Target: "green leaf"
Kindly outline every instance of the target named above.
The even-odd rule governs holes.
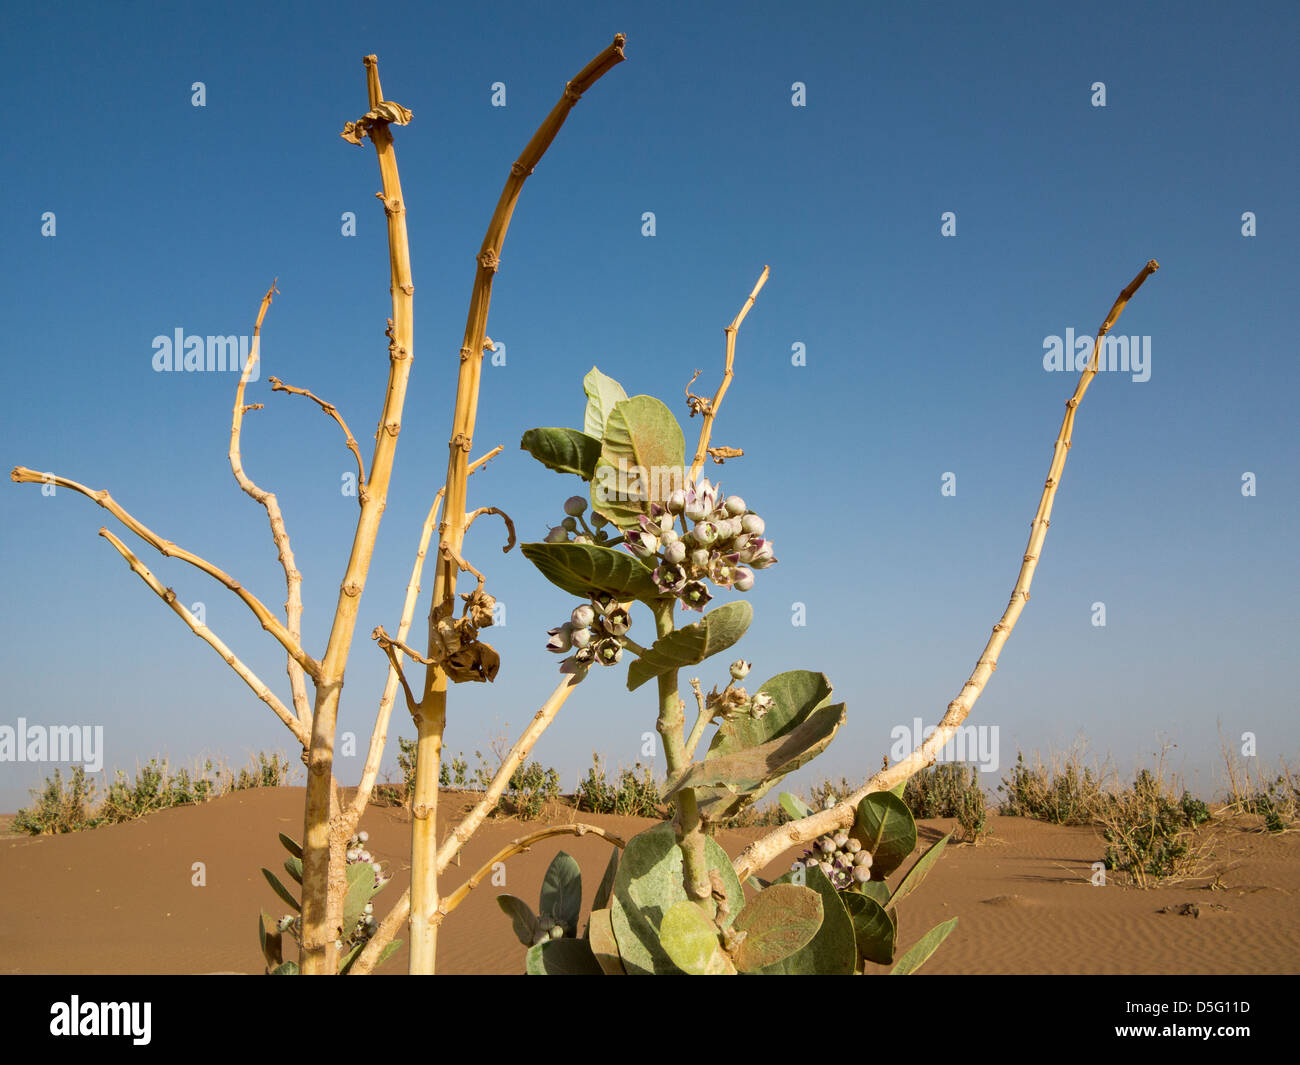
[[[588,942],[598,964],[606,975],[625,975],[613,929],[611,909],[592,909],[588,924]]]
[[[845,892],[841,898],[853,922],[858,957],[879,964],[887,964],[893,960],[896,940],[896,926],[892,917],[875,899],[859,893]]]
[[[759,891],[763,890],[771,886],[771,882],[763,879],[755,875],[750,875],[746,881],[747,884]]]
[[[909,975],[915,973],[954,929],[959,919],[955,917],[933,928],[924,935],[912,948],[908,950],[891,971],[891,975]]]
[[[602,373],[594,366],[583,379],[584,391],[588,399],[584,416],[584,432],[599,441],[603,437],[606,421],[615,404],[627,398],[626,392],[620,383]]]
[[[571,595],[584,598],[597,591],[605,592],[620,600],[654,600],[659,594],[649,569],[627,552],[601,546],[569,543],[529,543],[521,545],[522,553],[555,585]]]
[[[271,971],[270,975],[299,975],[298,965],[294,962],[290,961],[286,961]]]
[[[674,965],[689,975],[712,975],[735,974],[735,967],[721,948],[718,929],[697,904],[687,899],[676,903],[666,911],[660,926],[660,942]]]
[[[538,919],[526,902],[515,896],[508,894],[500,894],[496,900],[500,909],[511,918],[514,934],[524,946],[531,947],[534,943],[538,926]]]
[[[826,748],[845,719],[844,703],[819,708],[791,732],[756,747],[728,754],[713,755],[691,765],[667,784],[662,797],[666,801],[685,788],[717,787],[728,788],[742,796],[747,795],[802,766]],[[710,811],[709,817],[716,821],[720,815]]]
[[[683,885],[682,855],[672,823],[662,823],[641,833],[629,840],[619,863],[611,906],[611,921],[619,952],[628,975],[679,973],[660,942],[659,929],[664,916],[674,904],[687,898]],[[714,839],[705,837],[706,864],[722,879],[730,912],[739,913],[744,905],[744,894],[728,856]]]
[[[375,881],[375,871],[369,863],[363,863],[346,866],[347,887],[344,902],[344,930],[346,935],[355,926],[366,906],[379,889]]]
[[[283,963],[282,948],[282,935],[272,921],[274,931],[267,931],[267,924],[270,920],[269,914],[259,913],[259,941],[263,955],[270,970]]]
[[[754,971],[776,963],[802,949],[814,938],[823,921],[823,903],[817,892],[809,887],[790,884],[775,884],[759,893],[747,903],[735,920],[733,930],[747,934],[734,953],[735,967],[743,972]]]
[[[375,963],[375,968],[382,964],[398,950],[402,944],[402,940],[393,940],[382,949]]]
[[[616,874],[619,862],[620,852],[617,847],[613,847],[601,881],[598,886],[592,904],[593,911],[607,908],[613,889]]]
[[[887,907],[891,897],[888,885],[882,880],[870,880],[863,884],[855,885],[848,893],[858,892],[872,899],[883,907]]]
[[[290,858],[285,860],[284,867],[293,880],[301,886],[303,873],[303,861],[299,858]]]
[[[901,800],[904,794],[907,782],[907,778],[897,784],[893,788],[889,789],[889,792],[897,797]]]
[[[799,872],[808,887],[817,892],[821,899],[823,910],[822,924],[813,939],[799,951],[776,963],[761,970],[761,975],[850,975],[856,970],[857,955],[852,921],[838,892],[818,866],[810,865]],[[796,872],[792,870],[778,879],[776,884],[795,882]]]
[[[598,458],[601,452],[601,441],[577,430],[567,428],[547,427],[528,430],[521,439],[521,449],[526,450],[548,468],[563,474],[576,474],[586,481],[590,481],[594,475]]]
[[[685,486],[684,437],[680,426],[667,406],[657,399],[643,395],[622,400],[614,405],[604,424],[601,454],[592,480],[591,497],[593,508],[623,529],[636,528],[638,515],[648,513],[651,502],[665,503],[673,490]]]
[[[899,798],[888,792],[872,792],[859,803],[852,834],[872,853],[872,879],[883,880],[899,867],[916,846],[917,840],[915,822],[909,809]]]
[[[795,821],[811,815],[812,810],[800,797],[788,792],[782,792],[779,798],[779,806]]]
[[[352,965],[363,949],[365,944],[363,943],[357,943],[352,946],[340,960],[338,970],[338,975],[347,975]]]
[[[549,916],[563,925],[567,934],[576,934],[582,899],[580,866],[577,861],[564,851],[559,851],[549,866],[540,891],[539,908],[541,914]]]
[[[586,940],[563,938],[545,941],[530,948],[526,956],[526,974],[531,975],[600,975],[602,971]]]
[[[939,840],[922,855],[907,873],[902,881],[898,886],[889,902],[891,908],[918,887],[934,864],[941,855],[946,844],[951,837],[950,833]]]
[[[737,600],[716,608],[708,613],[698,622],[673,631],[655,641],[645,655],[633,661],[629,667],[627,685],[629,691],[664,673],[696,664],[732,646],[742,637],[752,621],[753,613],[751,605],[747,601]]]
[[[832,687],[824,673],[803,670],[793,670],[776,675],[762,684],[754,694],[761,692],[773,697],[774,706],[759,720],[744,715],[722,725],[710,745],[709,755],[726,754],[753,747],[787,733],[808,718],[813,711],[829,703]]]
[[[300,905],[293,896],[270,870],[263,867],[261,871],[276,894],[294,910],[300,912]]]
[[[291,838],[281,832],[278,836],[279,840],[292,857],[300,859],[303,857],[301,846]]]

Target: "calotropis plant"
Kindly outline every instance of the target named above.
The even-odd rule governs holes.
[[[745,635],[753,609],[741,598],[705,610],[716,595],[749,591],[759,571],[777,563],[764,520],[739,497],[687,470],[682,429],[665,404],[649,396],[628,397],[620,384],[593,367],[583,381],[587,400],[583,429],[541,428],[524,433],[521,445],[549,468],[587,481],[588,494],[567,499],[564,518],[539,542],[523,544],[523,552],[554,585],[583,599],[565,622],[549,630],[546,649],[565,656],[560,670],[583,680],[592,666],[627,666],[628,690],[658,680],[659,720],[670,775],[662,797],[677,804],[675,821],[644,832],[613,853],[584,934],[578,938],[576,901],[582,897],[577,862],[562,853],[548,870],[539,918],[514,896],[499,896],[528,952],[529,973],[850,973],[893,961],[898,921],[884,880],[916,846],[915,824],[897,795],[882,793],[864,798],[852,830],[824,838],[784,877],[771,884],[750,878],[758,893],[747,899],[728,857],[710,837],[716,824],[734,816],[827,747],[846,716],[843,704],[831,704],[831,686],[825,675],[800,669],[776,675],[751,694],[737,684],[748,676],[751,662],[733,661],[723,690],[697,691],[698,718],[686,736],[678,691],[679,671],[720,655]],[[916,968],[952,928],[952,922],[926,935],[899,968]],[[654,615],[657,639],[643,647],[630,634],[638,605]],[[911,890],[943,849],[944,838],[918,864],[906,883]],[[705,730],[716,721],[718,728],[702,759],[691,761]],[[795,818],[809,814],[792,795],[781,799]],[[677,627],[689,612],[699,612],[699,620]],[[554,900],[569,899],[563,920]]]

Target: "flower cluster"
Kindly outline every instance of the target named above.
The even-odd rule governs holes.
[[[625,542],[629,550],[647,564],[654,564],[654,581],[662,594],[680,599],[685,608],[701,611],[712,597],[704,582],[744,592],[753,587],[755,570],[776,564],[771,541],[763,537],[766,523],[737,496],[721,497],[719,489],[706,479],[671,493],[666,506],[651,504],[650,515],[639,515],[640,528],[626,533]],[[680,535],[676,528],[679,518],[683,529]]]
[[[565,937],[569,932],[560,920],[547,914],[542,914],[538,919],[533,941],[535,945],[551,939],[557,939]]]
[[[577,543],[603,546],[612,538],[605,526],[609,523],[604,517],[593,512],[590,526],[583,516],[587,507],[587,502],[582,496],[573,496],[566,500],[564,506],[565,516],[559,525],[550,528],[544,540],[547,543]]]
[[[761,719],[775,706],[775,699],[769,694],[761,691],[750,696],[743,687],[736,686],[736,682],[744,678],[751,669],[752,663],[738,659],[729,666],[731,679],[720,693],[715,686],[705,698],[705,707],[711,720],[731,721],[740,716],[749,716],[756,720]]]
[[[631,616],[626,606],[604,593],[596,593],[590,599],[573,610],[570,621],[548,631],[547,650],[557,653],[573,650],[572,654],[561,663],[561,672],[572,673],[584,670],[594,662],[610,667],[619,662],[622,656],[624,638],[631,626]]]
[[[871,877],[872,853],[864,848],[861,842],[843,830],[831,835],[823,836],[814,841],[812,848],[804,853],[802,861],[805,866],[818,865],[837,890],[842,891],[854,886],[866,883]]]

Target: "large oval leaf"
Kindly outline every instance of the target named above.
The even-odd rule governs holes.
[[[909,809],[901,799],[889,792],[872,792],[859,803],[852,834],[872,853],[872,879],[883,880],[899,867],[916,846],[917,840],[915,822]]]
[[[566,543],[528,543],[520,546],[523,553],[553,584],[574,596],[585,598],[595,591],[605,592],[621,600],[638,599],[654,599],[658,594],[650,570],[628,553],[611,548],[593,545]]]
[[[634,528],[639,514],[648,513],[651,502],[665,503],[672,491],[684,485],[684,437],[680,426],[667,406],[657,399],[642,395],[623,400],[615,404],[604,425],[601,454],[592,480],[591,497],[594,509],[622,528]]]
[[[631,663],[628,672],[627,686],[629,691],[664,673],[696,664],[732,646],[742,637],[752,621],[753,611],[748,601],[736,600],[712,610],[699,621],[672,632],[659,639],[647,650],[647,654]]]
[[[625,975],[614,934],[610,909],[593,909],[589,918],[587,939],[598,964],[606,975]]]
[[[807,945],[786,958],[759,971],[763,975],[850,975],[856,970],[857,954],[852,921],[838,892],[818,866],[810,865],[801,871],[807,886],[817,892],[821,899],[823,908],[822,923],[817,933]],[[776,883],[791,883],[796,875],[793,871],[779,877]]]
[[[897,931],[894,915],[887,912],[876,900],[865,895],[853,892],[844,892],[842,900],[853,922],[858,957],[879,964],[887,964],[893,960]]]
[[[812,888],[790,884],[774,884],[759,893],[747,903],[734,922],[733,930],[746,935],[734,952],[735,966],[742,971],[753,971],[778,962],[806,946],[813,938],[822,924],[823,908],[820,896]]]
[[[611,923],[625,970],[630,975],[680,973],[660,943],[659,930],[665,915],[674,904],[687,899],[683,883],[682,858],[672,823],[663,823],[643,832],[629,840],[620,860],[611,903]],[[717,872],[722,880],[731,913],[739,913],[744,905],[743,891],[728,856],[712,838],[705,838],[706,858],[710,870]]]
[[[527,947],[534,945],[538,928],[538,922],[530,907],[521,898],[508,894],[502,894],[495,897],[498,905],[511,919],[514,933],[521,943]]]
[[[575,474],[588,482],[593,478],[601,450],[601,440],[573,429],[547,427],[528,430],[521,439],[521,448],[528,451],[548,468],[560,473]]]
[[[709,756],[731,753],[753,747],[786,734],[807,719],[811,712],[829,703],[832,687],[824,673],[805,670],[793,670],[776,675],[761,685],[755,694],[763,692],[772,697],[774,705],[763,717],[756,719],[746,716],[738,717],[720,727],[709,747]]]
[[[625,391],[619,382],[605,375],[594,366],[583,379],[584,391],[588,399],[584,416],[584,432],[599,441],[603,437],[606,419],[617,402],[627,399]]]
[[[746,801],[764,793],[779,780],[808,762],[827,747],[845,719],[845,704],[836,704],[819,708],[791,732],[756,747],[727,754],[711,756],[690,766],[676,778],[668,782],[663,796],[665,801],[684,787],[724,789],[720,795],[697,793],[702,815],[715,821],[732,815],[731,811],[742,807]],[[741,797],[738,802],[728,792]]]
[[[679,901],[669,908],[660,925],[660,942],[671,960],[682,971],[690,975],[712,975],[735,974],[735,967],[722,950],[717,928],[698,905],[691,901]]]
[[[552,861],[546,872],[540,892],[539,904],[540,916],[556,920],[564,926],[567,934],[576,934],[582,898],[581,874],[578,862],[566,852],[560,851]]]

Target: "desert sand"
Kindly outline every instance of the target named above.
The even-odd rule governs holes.
[[[1213,868],[1221,873],[1217,887],[1200,880],[1150,889],[1090,885],[1091,867],[1105,849],[1095,830],[992,816],[993,835],[976,846],[951,844],[921,889],[900,906],[900,953],[933,924],[958,915],[959,925],[922,972],[960,974],[1125,974],[1294,973],[1300,970],[1300,832],[1271,836],[1249,831],[1250,820],[1216,826]],[[262,865],[280,872],[284,854],[275,834],[301,838],[303,789],[277,788],[233,793],[202,806],[169,809],[138,821],[64,836],[0,838],[0,972],[62,974],[262,973],[256,928],[259,909],[277,916],[285,910],[259,873]],[[522,972],[523,952],[494,896],[504,890],[535,905],[545,867],[561,848],[576,856],[584,872],[584,902],[588,907],[608,856],[608,845],[596,838],[558,837],[510,860],[504,888],[485,882],[447,920],[439,939],[438,970],[444,974],[509,974]],[[376,912],[383,915],[408,884],[409,815],[401,808],[370,807],[361,825],[370,833],[369,849],[395,876],[376,899]],[[503,844],[544,824],[503,818],[483,825],[444,880],[451,890]],[[583,820],[628,838],[654,822],[582,813],[565,809],[555,820]],[[718,841],[733,855],[763,828],[722,832]],[[447,818],[469,806],[469,796],[444,792],[444,832],[452,827]],[[948,821],[920,821],[922,847],[953,827]],[[405,973],[404,947],[380,972]],[[776,876],[801,852],[794,851],[761,874]],[[195,863],[203,863],[204,886],[195,886]]]

